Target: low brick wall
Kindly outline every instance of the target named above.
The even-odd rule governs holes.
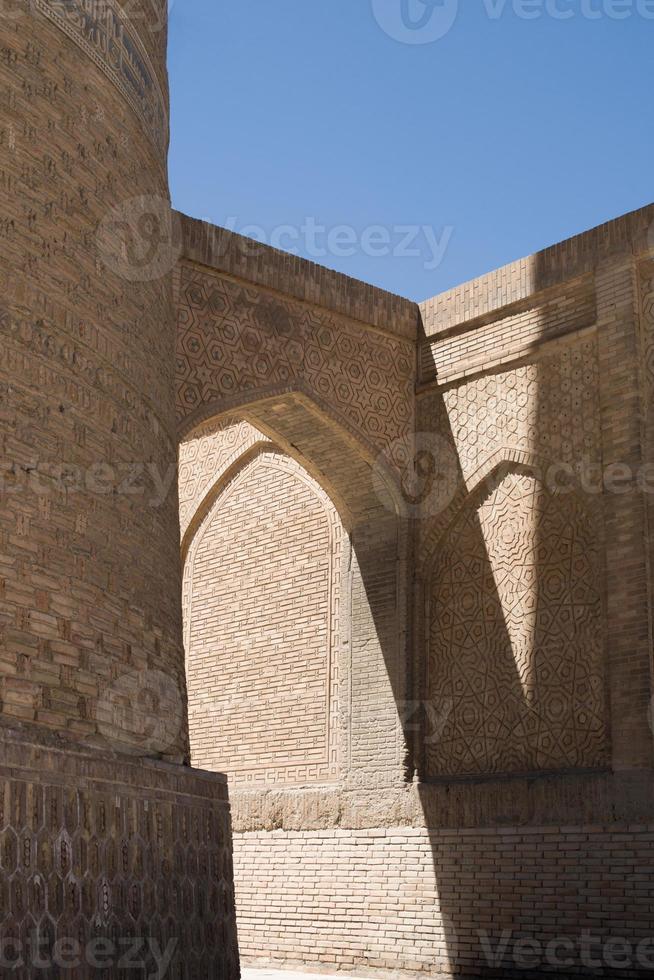
[[[0,730],[0,975],[25,980],[38,976],[94,977],[165,976],[171,980],[218,977],[235,980],[239,974],[235,924],[230,819],[226,780],[223,776],[84,748],[32,731]]]
[[[235,834],[235,872],[239,937],[242,960],[249,965],[309,966],[325,971],[424,973],[437,976],[523,978],[556,975],[560,977],[645,977],[654,971],[654,928],[652,923],[654,826],[596,826],[430,831],[424,828],[402,827],[387,829],[248,832]]]

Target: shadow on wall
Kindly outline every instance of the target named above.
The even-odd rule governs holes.
[[[597,970],[597,945],[626,928],[630,935],[645,926],[636,878],[626,860],[622,890],[611,896],[601,887],[611,845],[566,824],[615,819],[611,808],[589,801],[610,764],[604,522],[628,530],[633,500],[601,494],[602,440],[600,417],[602,347],[596,331],[597,310],[585,328],[551,341],[552,324],[560,314],[550,291],[555,276],[546,253],[532,258],[530,293],[540,294],[536,304],[516,310],[536,329],[531,350],[449,383],[446,378],[420,401],[418,425],[445,440],[456,463],[456,491],[448,508],[422,521],[420,554],[426,613],[422,634],[428,639],[422,684],[427,696],[419,755],[421,804],[430,839],[446,948],[441,966],[457,977],[537,975],[572,964],[581,976],[594,972],[579,957],[584,934],[597,936],[591,957]],[[569,288],[590,295],[594,305],[596,283],[590,273]],[[582,308],[581,296],[561,296],[569,310]],[[603,962],[599,975],[614,975]]]
[[[631,670],[623,688],[608,679],[607,636],[616,662],[647,635],[640,603],[620,589],[623,533],[637,541],[639,503],[586,489],[583,471],[620,457],[626,434],[609,414],[621,414],[636,354],[626,345],[615,368],[615,337],[602,341],[593,249],[579,276],[567,268],[569,244],[516,265],[504,283],[505,270],[475,284],[473,302],[488,303],[488,313],[449,323],[448,299],[436,298],[445,328],[429,340],[435,368],[419,391],[418,435],[409,457],[418,470],[398,494],[392,468],[311,390],[245,392],[234,411],[302,468],[335,505],[352,547],[343,568],[351,601],[345,629],[338,779],[319,819],[337,827],[341,805],[355,810],[365,795],[381,805],[379,813],[364,815],[382,826],[419,823],[406,785],[415,776],[434,869],[426,888],[421,869],[406,868],[411,905],[427,922],[421,956],[430,958],[434,918],[442,917],[442,944],[426,967],[462,977],[521,974],[515,944],[524,937],[545,947],[553,938],[576,944],[587,927],[609,935],[624,905],[638,929],[638,858],[613,859],[620,840],[588,831],[588,824],[614,823],[625,812],[610,765],[631,755],[632,768],[648,766],[646,708],[648,686]],[[409,654],[409,604],[414,559],[418,570],[413,655]],[[199,423],[224,417],[223,405],[212,404],[189,424],[187,439],[193,439]],[[276,826],[264,802],[247,800],[255,826]],[[626,887],[608,897],[601,877],[609,863]],[[627,434],[638,434],[638,409],[629,395]],[[338,829],[359,828],[358,814],[349,813]],[[607,688],[612,696],[611,754],[609,750]],[[420,730],[411,733],[416,703],[422,706]],[[301,806],[288,822],[305,831]],[[371,934],[364,932],[360,956],[370,955]],[[235,456],[228,479],[243,465]],[[285,828],[282,802],[274,815]]]
[[[319,652],[312,659],[310,635],[300,642],[302,630],[322,629],[318,621],[309,619],[320,555],[301,572],[299,568],[323,531],[317,513],[312,527],[308,527],[309,511],[321,497],[325,514],[336,507],[339,527],[331,530],[340,536],[335,579],[342,599],[338,613],[329,613],[340,633],[332,654],[338,658],[337,686],[328,696],[338,704],[337,732],[336,767],[321,768],[306,742],[306,760],[289,748],[285,759],[282,745],[266,771],[259,769],[259,778],[273,786],[321,779],[349,785],[401,785],[409,762],[400,719],[400,705],[407,699],[407,638],[406,619],[408,526],[399,516],[400,507],[387,466],[303,392],[286,393],[253,401],[239,411],[239,422],[232,411],[230,430],[241,431],[233,452],[212,463],[211,480],[205,484],[193,475],[193,442],[213,432],[220,433],[226,416],[211,416],[184,437],[181,450],[181,501],[184,553],[188,552],[184,595],[192,736],[196,706],[210,680],[200,661],[219,648],[214,670],[223,654],[227,665],[245,656],[282,657],[278,669],[292,668],[294,648],[307,660],[307,672],[296,681],[320,686],[310,669]],[[224,615],[218,615],[208,633],[202,629],[189,633],[194,586],[189,573],[198,561],[207,563],[194,545],[205,532],[215,501],[223,508],[238,481],[246,479],[255,459],[272,452],[271,467],[258,478],[269,482],[257,501],[257,483],[251,479],[247,508],[261,553],[261,568],[268,561],[267,579],[260,601],[271,600],[270,588],[277,581],[277,607],[283,607],[286,593],[298,624],[281,622],[257,643],[257,614],[252,605],[256,584],[232,597],[239,622],[230,651]],[[293,522],[282,527],[286,499],[294,493],[290,482],[279,488],[279,502],[271,509],[277,471],[294,467],[293,480],[312,487],[295,519],[306,522],[304,539],[287,555]],[[197,736],[195,757],[203,766],[230,771],[236,786],[253,778],[246,770],[262,763],[253,756],[235,772],[233,760],[203,755],[203,733]],[[296,690],[284,707],[299,736],[308,723],[308,712],[318,710]],[[284,562],[298,565],[290,590],[293,568],[277,569],[271,550],[286,554]],[[277,530],[283,538],[266,546],[266,524],[271,535]],[[192,494],[183,488],[185,479],[196,487]],[[301,604],[301,588],[306,589],[306,609]],[[216,509],[215,520],[218,525],[222,517]],[[222,540],[222,553],[230,543]]]

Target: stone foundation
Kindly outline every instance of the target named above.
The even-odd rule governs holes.
[[[0,974],[23,980],[37,976],[69,976],[81,980],[101,973],[102,977],[164,976],[178,980],[239,977],[232,877],[231,828],[226,779],[187,768],[100,752],[30,731],[8,729],[2,732],[2,760],[0,764],[0,908],[2,912],[2,940]]]

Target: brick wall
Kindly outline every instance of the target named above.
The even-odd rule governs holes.
[[[244,466],[263,448],[241,420],[242,456],[217,453],[212,434],[235,410],[310,472],[338,507],[345,527],[339,772],[336,781],[285,783],[278,772],[266,786],[244,781],[235,786],[236,879],[241,948],[248,962],[467,977],[585,976],[646,975],[651,969],[654,908],[648,852],[652,842],[651,619],[650,501],[637,487],[615,494],[601,483],[607,466],[626,463],[634,474],[651,455],[651,313],[650,207],[423,303],[416,371],[384,376],[384,391],[366,367],[408,340],[406,312],[385,296],[363,303],[363,293],[294,261],[242,262],[234,239],[194,223],[185,227],[185,265],[178,271],[180,370],[177,407],[190,459],[195,435],[220,472]],[[187,547],[207,513],[189,488]],[[415,449],[433,456],[416,489],[409,472]],[[505,940],[504,962],[493,966],[484,960],[483,939],[494,949]],[[402,406],[409,377],[416,381],[415,419]],[[233,370],[222,374],[210,365],[213,349]],[[365,328],[347,318],[355,309],[371,318]],[[585,949],[586,933],[598,938],[600,964],[596,948]],[[293,346],[294,327],[305,348],[302,358]],[[400,318],[397,331],[383,316],[391,310]],[[210,463],[195,488],[208,486]]]
[[[429,831],[425,828],[399,827],[366,830],[276,831],[235,835],[235,881],[241,955],[245,963],[315,964],[324,970],[414,971],[433,976],[525,978],[558,973],[563,976],[644,977],[654,969],[652,917],[652,850],[654,826],[568,827],[554,825],[543,828]],[[538,945],[519,945],[524,938]]]
[[[0,712],[4,717],[131,750],[182,758],[187,750],[179,580],[177,499],[173,483],[157,502],[152,472],[173,478],[176,455],[172,377],[174,354],[170,256],[165,247],[155,270],[139,264],[139,233],[122,242],[116,229],[127,217],[133,224],[143,209],[162,217],[164,237],[168,203],[165,151],[167,142],[166,5],[158,3],[159,29],[148,29],[156,14],[152,4],[129,4],[133,23],[118,3],[104,5],[106,20],[115,15],[115,54],[108,60],[87,5],[39,2],[19,4],[0,22],[0,102],[2,109],[0,156],[0,550]],[[159,685],[166,711],[181,718],[170,738],[147,746],[146,730],[158,727],[160,718],[142,702],[139,721],[129,710],[149,674]],[[146,81],[147,105],[114,70],[115,58],[137,52]]]
[[[646,458],[647,313],[641,314],[638,272],[650,247],[653,208],[637,212],[430,300],[421,307],[426,333],[421,345],[421,380],[418,391],[418,430],[435,433],[450,452],[453,492],[443,509],[423,508],[418,552],[430,638],[418,674],[438,704],[442,738],[423,752],[432,774],[445,772],[437,759],[454,737],[460,761],[448,766],[449,774],[465,771],[465,754],[472,753],[483,771],[566,768],[611,763],[619,769],[652,765],[652,734],[646,715],[651,693],[651,647],[647,496],[639,481]],[[513,745],[503,762],[489,760],[488,724],[492,741],[509,732]],[[539,487],[530,517],[523,511],[528,493],[505,493],[506,481]],[[511,651],[505,680],[495,689],[507,649]],[[615,471],[628,475],[617,490],[607,484]],[[487,655],[497,667],[481,679]],[[530,743],[539,759],[528,760]],[[470,644],[469,663],[460,653]]]
[[[168,116],[165,0],[19,1],[0,15],[0,618],[0,972],[24,979],[40,973],[91,976],[85,944],[101,937],[116,946],[139,933],[165,945],[176,940],[175,976],[237,976],[227,791],[221,776],[193,773],[182,765],[188,754],[180,592],[179,523],[175,483],[174,330],[171,271],[176,258],[166,167]],[[82,959],[69,970],[52,962],[57,940],[70,949],[77,942]],[[104,974],[123,977],[115,955]],[[10,969],[12,942],[23,963]],[[38,929],[45,948],[28,949]],[[143,761],[143,756],[168,759],[176,765]]]
[[[231,467],[238,466],[242,462],[244,455],[257,446],[272,445],[266,436],[246,420],[228,417],[218,422],[213,420],[198,427],[179,447],[179,484],[180,530],[187,547],[183,547],[184,555],[190,540],[200,521],[206,516],[206,510],[215,500],[214,490]]]
[[[100,961],[107,980],[125,976],[124,952],[137,941],[146,972],[158,972],[152,953],[166,950],[171,959],[168,975],[179,980],[190,975],[238,980],[239,968],[234,911],[233,868],[229,804],[225,777],[149,760],[143,760],[80,746],[65,745],[53,735],[3,727],[0,766],[0,889],[3,897],[0,915],[1,975],[28,980],[40,975],[69,974],[79,980],[94,980]]]
[[[175,276],[178,327],[177,402],[180,437],[180,492],[183,554],[192,549],[223,478],[230,481],[258,450],[271,443],[295,460],[340,517],[343,526],[342,571],[343,616],[332,614],[341,664],[331,682],[333,705],[338,691],[340,719],[330,710],[330,727],[338,732],[339,778],[362,785],[371,779],[386,785],[402,783],[409,765],[398,705],[406,697],[409,671],[407,615],[409,524],[399,518],[404,504],[397,486],[398,473],[413,453],[416,313],[415,305],[264,247],[255,258],[237,236],[182,217],[183,255]],[[335,748],[330,748],[330,766],[305,771],[305,779],[333,779]],[[267,770],[263,783],[287,782],[288,774],[277,758],[278,768]],[[245,600],[231,598],[231,608],[241,618]],[[184,604],[195,601],[187,576]],[[256,774],[240,771],[239,780],[256,782]],[[275,568],[274,547],[267,548],[265,557]],[[323,654],[336,668],[333,653],[323,649]]]
[[[194,538],[187,558],[185,578],[186,642],[192,757],[195,766],[229,773],[234,783],[302,782],[335,777],[338,767],[338,712],[339,612],[342,530],[338,515],[326,494],[290,457],[271,448],[254,457],[224,486]]]

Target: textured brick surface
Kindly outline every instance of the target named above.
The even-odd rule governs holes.
[[[190,263],[185,259],[176,271],[176,291],[178,310],[177,366],[177,418],[185,431],[208,418],[266,395],[300,390],[331,412],[341,424],[376,452],[387,449],[395,460],[399,445],[412,430],[415,365],[415,328],[409,336],[394,331],[392,319],[382,328],[338,313],[332,308],[298,300]]]
[[[228,805],[224,779],[145,761],[140,756],[163,756],[180,764],[188,753],[180,594],[181,588],[175,470],[177,444],[174,416],[174,330],[166,157],[167,153],[166,1],[17,0],[0,11],[0,607],[0,974],[22,953],[23,964],[10,974],[23,980],[39,975],[97,976],[86,960],[88,942],[105,936],[117,949],[103,975],[124,976],[120,943],[140,935],[177,947],[171,977],[237,977]],[[51,962],[58,942],[76,942],[82,959],[72,970],[37,967],[38,950],[27,946],[37,930]],[[152,475],[168,486],[157,500]]]
[[[98,248],[97,227],[129,197],[144,196],[167,201],[165,164],[166,118],[156,141],[110,76],[98,37],[70,4],[43,5],[26,3],[19,14],[0,18],[0,127],[0,395],[2,495],[0,501],[0,639],[4,657],[0,696],[2,715],[87,738],[101,732],[112,744],[139,745],[133,734],[103,710],[107,692],[123,675],[150,669],[170,679],[171,698],[184,696],[176,500],[173,491],[155,508],[148,492],[125,492],[120,487],[143,488],[144,478],[129,481],[130,472],[149,461],[163,476],[176,460],[172,383],[173,335],[170,276],[143,281],[126,279]],[[159,73],[165,92],[165,30],[150,32],[145,8],[132,3],[133,25],[115,11],[120,30],[143,56],[143,72]],[[185,754],[186,743],[183,724],[167,749],[172,757]],[[110,466],[111,479],[93,467]],[[105,486],[102,492],[89,492],[89,484]],[[147,62],[139,40],[151,51]]]
[[[309,774],[294,787],[277,772],[270,781],[239,775],[233,797],[241,948],[248,962],[376,972],[399,971],[462,976],[536,977],[552,973],[543,962],[530,972],[513,958],[513,940],[572,942],[578,960],[554,971],[565,977],[588,975],[581,958],[584,933],[632,943],[632,960],[621,976],[639,975],[635,949],[654,934],[647,852],[651,844],[652,736],[646,713],[651,696],[649,498],[638,489],[616,494],[602,484],[606,465],[626,462],[634,472],[651,457],[651,278],[647,233],[654,209],[645,209],[431,300],[421,307],[424,331],[417,343],[416,445],[401,424],[396,373],[384,375],[390,413],[371,397],[366,370],[357,375],[365,327],[351,325],[334,280],[311,292],[312,267],[271,254],[269,264],[238,259],[238,241],[196,223],[186,231],[186,260],[179,273],[178,380],[185,554],[191,554],[201,529],[216,521],[214,544],[207,536],[205,568],[230,545],[244,562],[270,529],[269,507],[281,514],[273,473],[249,491],[222,524],[217,504],[222,483],[243,486],[256,454],[274,444],[314,477],[336,504],[344,524],[343,631],[339,771],[331,787]],[[213,568],[210,586],[187,587],[187,626],[199,636],[216,596],[231,594],[232,619],[242,623],[258,591],[230,572],[227,585]],[[263,659],[259,650],[249,666],[235,672],[249,693],[237,726],[246,752],[256,704],[265,718],[268,695],[247,680]],[[333,323],[336,310],[351,369],[330,353],[317,324]],[[261,577],[273,582],[286,547],[261,554]],[[492,968],[483,960],[482,937],[494,947],[510,935],[503,963]],[[411,484],[410,460],[426,449],[434,458]],[[259,601],[250,615],[278,626],[277,611]],[[249,522],[256,511],[261,526],[244,541],[237,517]],[[308,561],[319,535],[292,539]],[[380,322],[370,310],[369,344],[381,343]],[[211,726],[205,713],[198,735],[209,745]],[[296,338],[304,342],[302,358],[288,358]],[[287,762],[303,740],[285,739]],[[406,571],[416,570],[415,589],[406,588]],[[390,496],[380,495],[380,461]],[[311,687],[311,643],[304,681]],[[294,723],[290,708],[276,730]],[[414,772],[420,781],[411,788],[403,781]],[[284,280],[290,296],[272,293]],[[610,961],[596,975],[614,976]],[[296,676],[291,643],[288,674]]]
[[[403,337],[411,341],[415,340],[419,319],[415,303],[297,256],[274,249],[205,222],[182,216],[182,228],[185,256],[190,262],[217,270],[228,276],[275,292],[288,299],[294,298]]]
[[[329,647],[311,632],[320,629],[315,619],[308,623],[301,640],[310,663],[318,638],[324,662],[343,663],[330,682],[330,703],[335,704],[337,689],[341,719],[330,709],[329,763],[292,775],[298,781],[334,778],[336,755],[343,780],[364,786],[369,780],[389,785],[403,781],[408,758],[400,719],[408,681],[407,618],[409,524],[399,519],[403,503],[396,476],[413,451],[415,352],[413,340],[317,304],[329,300],[323,293],[312,303],[282,297],[257,282],[243,281],[189,262],[186,253],[178,274],[178,416],[180,420],[180,495],[182,503],[183,553],[191,555],[223,480],[235,480],[267,440],[299,465],[298,477],[315,483],[343,524],[343,578],[334,557],[327,588],[344,594],[343,615],[331,614]],[[286,645],[289,668],[294,662],[294,643],[284,644],[278,609],[271,615],[267,599],[261,610],[239,569],[240,587],[219,585],[222,573],[216,565],[209,574],[209,555],[241,549],[247,534],[232,517],[233,531],[220,530],[220,547],[207,550],[207,606],[218,607],[218,599],[229,587],[232,605],[222,602],[224,624],[200,642],[219,651],[221,631],[229,638],[223,650],[236,649],[233,638],[266,625],[257,650],[258,664],[266,654],[282,665]],[[269,477],[250,489],[249,524],[257,522],[258,575],[276,580],[286,547],[269,530],[278,495]],[[277,758],[278,771],[239,772],[239,780],[286,782],[295,747],[291,738]],[[290,610],[288,628],[292,631],[295,617],[304,615],[313,585],[299,573],[294,586],[299,608]],[[305,515],[297,528],[298,556],[312,549],[308,507],[303,506]],[[201,587],[186,578],[185,604],[203,619]],[[257,707],[266,713],[261,697],[239,711],[241,719]],[[188,638],[186,651],[194,661],[199,647]],[[251,687],[244,684],[234,697],[243,699]],[[247,742],[242,722],[234,730]],[[216,529],[220,528],[220,512],[215,510]],[[208,726],[201,737],[211,742]],[[289,722],[277,720],[279,732]],[[194,630],[192,613],[186,620]],[[226,625],[231,613],[235,626]]]
[[[340,655],[339,607],[341,568],[342,525],[330,499],[296,462],[278,451],[266,450],[255,456],[223,487],[193,541],[186,564],[185,589],[186,642],[192,758],[196,766],[229,773],[234,782],[298,781],[335,778],[338,766],[338,670]]]
[[[313,962],[325,970],[414,971],[433,976],[526,978],[557,973],[565,977],[645,977],[652,969],[638,965],[637,947],[652,936],[651,850],[654,826],[637,827],[562,827],[477,831],[436,831],[401,827],[363,831],[335,830],[236,834],[235,867],[241,955],[247,965]],[[613,938],[630,943],[629,968],[614,969],[606,944]],[[571,966],[553,971],[544,958],[549,942],[563,941],[553,952]],[[522,963],[520,940],[526,938],[540,944],[541,954]],[[595,965],[583,967],[583,935],[592,936],[591,955]],[[641,953],[651,958],[652,943],[642,946]],[[486,952],[500,955],[499,962],[487,961]]]
[[[652,460],[652,208],[646,208],[417,305],[298,259],[169,212],[166,174],[165,4],[73,1],[17,0],[18,15],[0,18],[0,456],[0,706],[4,757],[0,773],[0,937],[21,940],[36,923],[54,938],[149,934],[179,940],[175,977],[236,976],[227,790],[219,777],[140,758],[150,754],[182,761],[188,750],[180,600],[179,524],[175,489],[155,501],[132,487],[134,463],[172,477],[179,443],[182,548],[193,753],[198,762],[233,776],[240,939],[247,959],[335,968],[484,976],[480,929],[493,946],[511,932],[499,976],[528,976],[513,957],[515,939],[581,941],[584,931],[633,944],[621,976],[632,976],[634,944],[652,936],[652,581],[651,494],[584,485],[586,465],[634,474]],[[138,213],[137,196],[158,210],[170,239],[144,259],[106,218]],[[99,491],[97,465],[106,465],[124,481]],[[584,975],[574,962],[562,976]]]
[[[126,970],[119,965],[132,941],[139,939],[139,955],[149,972],[157,969],[153,958],[144,954],[144,944],[156,942],[160,951],[169,948],[173,958],[167,975],[178,980],[202,976],[237,978],[238,970],[234,908],[231,832],[226,778],[193,770],[58,744],[56,738],[35,738],[28,732],[2,729],[3,753],[0,769],[0,934],[2,945],[2,974],[26,980],[43,975],[65,975],[60,964],[46,969],[37,963],[76,962],[69,974],[83,980],[98,976],[93,964],[95,945],[104,939],[104,977],[123,977]],[[75,951],[59,955],[56,942],[75,943]],[[29,945],[36,935],[41,941],[40,950]],[[23,963],[16,969],[8,969],[17,959]]]

